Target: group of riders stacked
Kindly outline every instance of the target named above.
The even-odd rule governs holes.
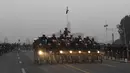
[[[100,53],[100,44],[95,41],[94,38],[91,38],[91,39],[88,37],[83,38],[79,35],[78,37],[73,37],[73,35],[71,35],[70,30],[69,32],[67,28],[65,28],[64,32],[60,34],[60,36],[58,37],[54,34],[50,37],[43,35],[44,36],[37,38],[39,39],[34,40],[33,46],[34,50],[35,62],[37,63],[41,63],[42,60],[46,61],[50,63],[52,63],[52,62],[54,59],[56,63],[71,62],[92,62],[98,60],[102,62],[102,59]],[[47,54],[45,55],[43,56],[45,57],[38,56],[43,52]],[[53,58],[52,56],[53,54]]]

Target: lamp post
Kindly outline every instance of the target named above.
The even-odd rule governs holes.
[[[18,54],[20,50],[20,39],[18,39],[18,44],[17,49],[18,47]]]
[[[116,28],[107,28],[107,31],[112,31],[112,45],[114,42],[114,37]]]
[[[107,24],[103,26],[106,28],[106,44],[107,42],[107,29],[108,25]]]

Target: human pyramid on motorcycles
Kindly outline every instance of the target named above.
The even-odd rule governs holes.
[[[83,38],[80,36],[76,37],[72,37],[74,36],[69,34],[71,34],[70,31],[69,32],[67,28],[65,28],[64,32],[58,37],[54,36],[56,35],[54,34],[50,37],[48,37],[44,35],[43,36],[38,38],[39,39],[35,39],[33,43],[34,55],[34,62],[38,64],[47,63],[51,64],[58,63],[87,63],[98,62],[102,63],[102,55],[100,53],[100,47],[99,43],[95,42],[94,38],[91,38],[91,39],[88,37]]]

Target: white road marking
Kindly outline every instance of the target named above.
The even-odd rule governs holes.
[[[19,61],[20,65],[22,62],[23,61]]]
[[[20,59],[20,57],[17,58]]]
[[[84,73],[91,73],[89,72],[88,72],[77,67],[70,65],[65,65],[67,66],[80,71]]]
[[[24,68],[21,68],[22,73],[26,73],[26,72]]]
[[[17,55],[18,56],[19,56],[18,52]]]
[[[100,64],[103,65],[111,67],[117,67],[112,65],[107,64]]]
[[[43,70],[47,73],[49,72],[49,69],[48,68],[38,67]]]
[[[70,70],[74,72],[75,73],[77,71],[75,69],[71,69],[68,67],[64,65],[60,65],[63,66],[65,68]]]

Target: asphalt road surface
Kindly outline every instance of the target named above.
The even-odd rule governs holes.
[[[121,63],[113,61],[104,61],[104,63],[102,64],[64,64],[48,65],[41,65],[41,66],[33,64],[33,52],[31,51],[25,51],[27,52],[22,51],[18,54],[17,52],[12,52],[5,54],[2,56],[0,56],[0,73],[130,73],[130,63]]]

